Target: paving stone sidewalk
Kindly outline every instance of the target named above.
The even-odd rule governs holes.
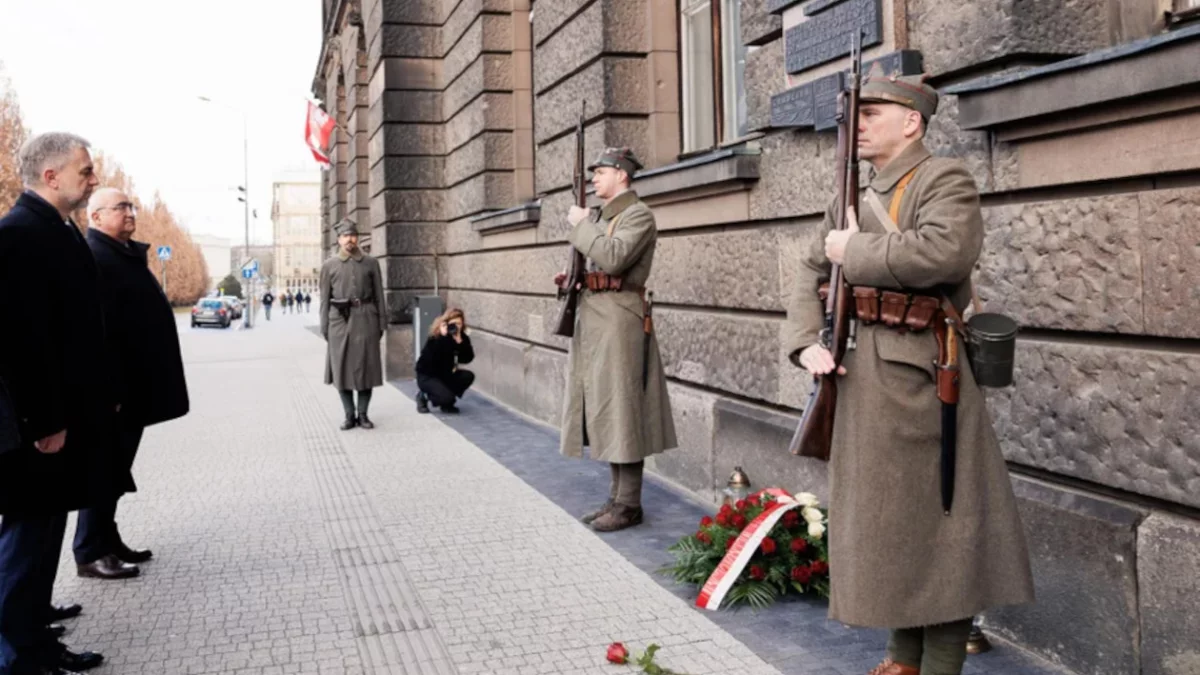
[[[657,641],[663,665],[692,675],[779,672],[706,616],[697,612],[542,494],[438,418],[416,415],[410,400],[394,387],[377,388],[371,410],[377,430],[335,431],[342,413],[334,390],[321,384],[324,344],[309,332],[310,316],[277,315],[250,331],[181,328],[192,400],[189,417],[149,429],[135,471],[141,492],[123,499],[119,519],[129,544],[154,548],[155,556],[136,580],[111,582],[77,579],[66,543],[55,600],[84,603],[85,615],[70,622],[70,646],[103,651],[109,660],[93,673],[244,674],[320,673],[611,674],[627,670],[604,663],[605,646],[618,639],[638,648]]]

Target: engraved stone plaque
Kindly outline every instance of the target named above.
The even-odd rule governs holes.
[[[795,74],[849,54],[854,33],[859,30],[863,31],[863,48],[879,44],[883,41],[881,0],[845,0],[831,6],[825,5],[825,11],[814,13],[806,20],[788,29],[785,33],[786,70],[790,74]]]
[[[845,86],[845,73],[839,72],[816,80],[812,83],[814,88],[814,128],[818,131],[837,127],[837,102],[838,96]]]
[[[772,128],[812,127],[815,121],[814,114],[814,102],[813,83],[808,83],[793,88],[771,97],[771,115],[770,120]]]

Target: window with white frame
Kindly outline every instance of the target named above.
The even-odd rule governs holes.
[[[746,48],[741,37],[740,0],[679,0],[680,16],[680,44],[683,144],[683,152],[696,152],[735,140],[746,133],[747,117],[744,78]],[[713,51],[719,44],[719,54]]]

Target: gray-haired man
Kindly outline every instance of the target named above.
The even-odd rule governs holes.
[[[99,654],[70,652],[47,632],[46,627],[68,512],[91,504],[113,490],[107,479],[113,417],[118,402],[110,389],[109,359],[93,352],[106,344],[96,265],[85,241],[69,215],[84,204],[98,183],[86,141],[72,134],[50,133],[33,137],[20,150],[21,175],[26,190],[0,224],[0,316],[7,317],[0,332],[0,372],[10,388],[22,441],[16,449],[0,454],[0,628],[0,675],[39,675],[94,667],[103,659]]]

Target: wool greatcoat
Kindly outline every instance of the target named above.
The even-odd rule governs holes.
[[[352,256],[339,249],[337,255],[325,261],[320,271],[320,328],[327,342],[325,382],[340,390],[362,391],[383,385],[380,343],[385,325],[382,307],[385,300],[381,271],[377,259],[360,252]],[[362,304],[350,308],[349,319],[344,319],[340,311],[332,305],[331,300],[362,299]]]
[[[576,312],[576,326],[569,353],[567,395],[564,402],[561,442],[561,454],[581,458],[583,446],[588,445],[591,459],[613,463],[634,463],[678,445],[656,335],[650,339],[647,387],[643,389],[644,309],[641,294],[631,290],[594,292],[582,289]],[[657,236],[655,220],[650,208],[632,191],[626,191],[576,225],[568,237],[569,243],[590,260],[589,267],[622,277],[625,284],[644,287],[651,271]]]
[[[941,423],[941,404],[936,395],[933,364],[938,352],[934,332],[904,333],[877,324],[858,327],[856,349],[848,351],[843,362],[848,374],[839,378],[830,473],[831,488],[829,548],[831,587],[829,617],[847,624],[897,629],[965,619],[993,607],[1025,603],[1034,598],[1027,546],[1007,470],[982,395],[968,366],[962,369],[954,500],[951,515],[943,515],[939,491]],[[918,140],[869,181],[886,208],[902,176],[919,166],[902,198],[897,233],[890,233],[863,199],[859,214],[860,232],[849,239],[842,267],[849,284],[936,293],[945,292],[961,312],[970,300],[970,275],[982,249],[983,229],[977,187],[961,161],[933,157]],[[800,265],[789,305],[785,349],[795,363],[800,350],[818,342],[824,308],[816,293],[819,283],[831,275],[823,239],[834,223],[831,211]]]

